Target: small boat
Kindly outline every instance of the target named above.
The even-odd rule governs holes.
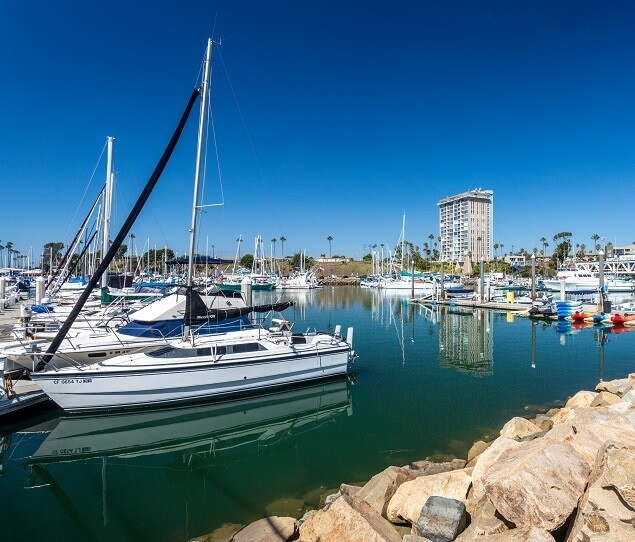
[[[571,315],[571,319],[575,322],[583,322],[586,318],[590,318],[594,315],[592,313],[585,311],[576,311],[575,313]]]
[[[611,322],[615,325],[623,325],[627,322],[630,321],[635,320],[635,314],[627,314],[613,313],[610,318]]]
[[[601,313],[597,313],[592,316],[592,321],[597,324],[600,323],[606,323],[610,322],[610,315],[603,312],[599,312]]]

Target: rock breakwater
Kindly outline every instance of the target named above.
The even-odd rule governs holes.
[[[327,497],[322,508],[307,512],[300,518],[274,516],[262,519],[247,526],[221,529],[195,540],[199,542],[273,542],[298,540],[302,542],[580,542],[635,542],[635,373],[626,378],[599,383],[594,391],[581,391],[567,401],[566,405],[530,419],[514,418],[504,425],[498,438],[488,443],[480,441],[473,445],[466,458],[443,463],[420,461],[404,466],[392,466],[374,476],[364,486],[342,485],[339,491]]]

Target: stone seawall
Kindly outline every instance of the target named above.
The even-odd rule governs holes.
[[[307,512],[300,518],[272,516],[244,526],[227,526],[195,540],[199,542],[273,542],[298,540],[306,542],[635,542],[635,373],[624,379],[599,383],[594,391],[581,391],[567,401],[565,406],[528,419],[517,417],[507,422],[493,442],[475,442],[466,458],[440,463],[423,460],[403,466],[392,466],[377,474],[362,487],[343,484],[336,493],[329,495],[320,509]]]

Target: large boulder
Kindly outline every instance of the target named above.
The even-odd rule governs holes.
[[[400,485],[413,477],[412,470],[391,466],[375,476],[358,491],[357,496],[364,500],[380,514],[385,516],[388,503]]]
[[[621,397],[626,394],[629,390],[635,389],[635,374],[630,374],[627,378],[610,381],[603,381],[598,384],[595,389],[599,392],[602,391],[607,391],[611,393],[615,394]]]
[[[595,542],[606,542],[635,540],[635,447],[614,442],[610,442],[603,447],[598,454],[595,466],[591,474],[588,487],[581,502],[573,525],[566,542],[585,542],[591,540]]]
[[[483,497],[470,512],[471,520],[469,525],[465,531],[461,534],[457,540],[471,540],[504,532],[509,530],[511,525],[504,520],[497,511],[496,508],[488,497]]]
[[[523,528],[510,530],[499,534],[476,538],[465,538],[462,534],[457,538],[455,542],[555,542],[554,539],[548,531],[535,527],[530,527],[528,528]]]
[[[480,440],[474,443],[468,452],[468,457],[467,455],[468,464],[474,460],[479,456],[492,444],[487,442]]]
[[[590,468],[586,462],[571,445],[542,438],[519,444],[503,452],[496,463],[483,475],[482,481],[485,492],[501,515],[519,528],[535,526],[550,531],[562,526],[574,510],[585,489]]]
[[[565,408],[570,408],[589,407],[594,401],[598,394],[597,392],[585,391],[579,391],[565,403]]]
[[[608,441],[618,441],[627,444],[635,445],[635,426],[623,414],[612,410],[622,402],[610,407],[580,408],[572,409],[568,414],[567,421],[556,425],[546,434],[544,438],[570,444],[586,461],[591,469],[594,465],[598,451]]]
[[[450,542],[455,540],[458,534],[465,529],[467,518],[466,508],[464,503],[455,499],[448,499],[444,497],[432,496],[426,502],[422,509],[419,517],[412,527],[414,534],[433,540],[440,542]]]
[[[462,460],[453,459],[455,460],[443,462],[437,462],[426,460],[412,462],[409,467],[412,471],[412,477],[425,476],[461,469],[465,466],[465,462]]]
[[[624,394],[619,401],[608,407],[608,410],[614,413],[622,415],[631,425],[635,427],[635,390],[631,390]]]
[[[597,395],[593,402],[592,402],[590,406],[593,407],[605,406],[609,406],[616,403],[620,401],[620,397],[618,395],[611,393],[607,391],[600,391]]]
[[[397,488],[396,492],[389,502],[386,512],[387,519],[394,523],[413,523],[417,520],[426,501],[432,496],[438,496],[465,501],[471,484],[471,469],[463,469],[432,475],[419,477],[413,480],[405,482]]]
[[[236,533],[231,540],[234,542],[286,542],[294,536],[296,519],[289,517],[270,516],[256,521],[248,525]]]
[[[360,497],[343,494],[340,498],[336,499],[327,511],[320,511],[306,520],[300,527],[298,541],[303,542],[401,542],[401,537],[394,527],[367,503]]]
[[[488,471],[490,467],[496,463],[501,454],[509,448],[520,445],[516,440],[505,437],[499,437],[481,454],[478,457],[472,473],[473,487],[473,495],[476,500],[480,500],[485,494],[482,479],[484,473]]]
[[[519,417],[514,417],[506,423],[500,431],[500,435],[515,440],[520,440],[524,437],[541,432],[541,428],[525,418]]]

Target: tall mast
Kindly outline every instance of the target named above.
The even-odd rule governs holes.
[[[107,136],[107,157],[106,180],[106,188],[104,196],[103,226],[102,241],[102,260],[105,256],[110,248],[110,236],[111,214],[114,176],[112,172],[113,146],[115,137]],[[104,273],[101,278],[101,287],[106,287],[108,282],[108,274]]]
[[[404,260],[405,238],[405,224],[406,216],[404,211],[402,222],[401,241],[401,270],[405,269],[404,268]]]
[[[206,55],[204,63],[204,74],[202,84],[202,89],[196,158],[195,177],[194,182],[193,201],[190,231],[187,286],[193,286],[194,272],[194,257],[196,238],[197,222],[197,218],[199,207],[199,199],[202,157],[207,117],[207,110],[209,91],[209,84],[211,72],[211,63],[213,40],[210,38],[207,45]]]

